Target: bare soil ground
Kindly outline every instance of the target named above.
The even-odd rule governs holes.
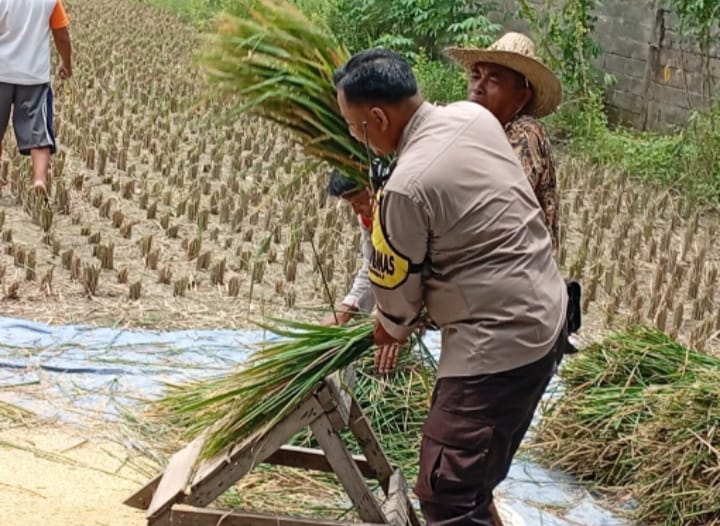
[[[284,133],[251,117],[230,118],[228,103],[212,98],[191,58],[202,42],[196,31],[163,12],[125,0],[75,0],[69,3],[76,60],[75,79],[65,84],[56,81],[56,125],[60,150],[52,166],[52,205],[45,209],[26,206],[25,190],[30,181],[28,161],[17,155],[11,132],[6,136],[0,168],[0,308],[5,315],[57,324],[76,323],[164,329],[244,327],[266,315],[312,318],[318,314],[299,307],[319,308],[328,303],[318,267],[318,259],[334,299],[342,296],[358,265],[356,224],[347,208],[324,197],[322,168],[308,162]],[[558,259],[567,274],[581,278],[586,294],[584,337],[593,337],[629,322],[657,323],[684,341],[714,351],[719,348],[720,310],[715,294],[718,260],[717,219],[662,189],[640,187],[620,174],[604,172],[575,160],[561,160],[559,172],[563,234]],[[0,504],[6,504],[2,524],[142,524],[142,517],[118,503],[145,478],[122,466],[123,451],[100,440],[109,429],[79,431],[42,424],[0,430]]]
[[[99,437],[98,430],[91,432],[50,424],[0,429],[0,504],[3,510],[2,524],[8,526],[44,526],[48,524],[67,526],[136,526],[144,523],[142,512],[122,505],[124,499],[143,484],[145,478],[124,464],[127,453],[123,447]]]

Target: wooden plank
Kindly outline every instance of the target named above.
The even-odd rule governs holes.
[[[343,372],[343,376],[341,378],[339,375],[330,382],[329,387],[334,393],[338,401],[338,410],[343,418],[344,424],[346,427],[348,422],[350,413],[350,408],[352,400],[352,395],[347,385],[350,383],[354,384],[354,369],[351,368]]]
[[[324,380],[322,386],[317,390],[316,395],[318,400],[330,419],[335,429],[340,430],[344,429],[347,425],[350,413],[349,408],[350,395],[342,386],[337,372]]]
[[[332,394],[332,392],[328,389],[327,385],[323,385],[316,393],[317,399],[324,412],[328,417],[335,428],[339,430],[344,428],[346,425],[346,421],[341,413],[338,411],[336,398]]]
[[[354,389],[357,380],[357,376],[355,368],[351,364],[342,370],[341,380],[341,384],[344,389],[343,389],[349,398]]]
[[[257,436],[247,440],[227,453],[223,454],[208,462],[199,468],[191,484],[189,494],[183,499],[183,503],[199,506],[204,506],[208,505],[257,465],[263,462],[291,438],[301,429],[325,413],[314,396],[310,396],[284,419],[262,436]]]
[[[176,526],[299,526],[381,526],[373,523],[342,522],[329,520],[289,517],[229,510],[199,508],[180,504],[175,504],[171,510],[171,525]]]
[[[375,473],[375,478],[378,480],[386,495],[388,496],[389,482],[394,470],[388,458],[384,452],[374,432],[367,421],[357,401],[353,396],[350,409],[350,417],[348,425],[356,439],[370,467]]]
[[[346,447],[327,415],[323,415],[315,420],[310,426],[314,436],[323,450],[329,463],[354,505],[356,511],[362,521],[374,523],[386,523],[385,518],[380,506],[372,493]]]
[[[187,485],[192,475],[194,467],[204,442],[204,434],[202,434],[173,456],[170,460],[158,484],[146,513],[148,519],[157,518],[182,496]]]
[[[354,387],[356,380],[356,371],[351,365],[340,372],[336,372],[325,379],[324,384],[333,402],[331,407],[328,407],[328,413],[332,409],[337,409],[342,417],[343,421],[343,427],[346,426],[349,418],[350,408],[352,397],[351,391]],[[322,404],[324,399],[318,397]]]
[[[400,470],[396,469],[390,478],[388,494],[388,499],[382,508],[389,524],[395,526],[406,526],[408,523],[408,509],[409,505],[407,496],[408,490],[406,481]]]
[[[388,497],[390,488],[390,479],[395,471],[380,444],[375,434],[364,415],[356,399],[353,397],[350,410],[350,418],[348,425],[353,434],[357,440],[369,466],[375,472],[375,476]],[[405,498],[409,522],[414,526],[420,526],[420,521],[406,493]]]
[[[158,485],[162,477],[162,474],[158,475],[139,490],[126,499],[123,503],[128,506],[142,510],[147,510]]]
[[[406,499],[408,515],[409,523],[412,526],[422,526],[420,521],[415,510],[412,505],[409,496],[406,495]]]
[[[285,445],[266,459],[265,463],[290,467],[307,469],[325,472],[333,472],[332,468],[327,460],[325,454],[322,450]],[[362,474],[367,478],[374,478],[374,472],[368,464],[364,456],[358,455],[353,455],[352,458]]]

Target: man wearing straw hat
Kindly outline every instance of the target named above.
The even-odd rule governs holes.
[[[498,526],[492,512],[494,488],[505,478],[514,455],[565,348],[567,292],[552,253],[552,240],[533,192],[500,123],[486,107],[466,101],[438,108],[422,100],[412,70],[405,60],[388,50],[376,49],[359,52],[337,70],[334,79],[339,107],[353,137],[364,143],[378,156],[397,154],[395,167],[376,202],[371,233],[373,252],[368,270],[378,311],[374,339],[377,346],[405,342],[419,322],[423,306],[440,327],[442,346],[431,408],[423,428],[416,493],[428,526],[459,526],[463,525]]]
[[[468,100],[481,104],[492,112],[503,126],[510,142],[529,180],[544,214],[545,222],[551,233],[553,244],[557,248],[558,224],[558,201],[555,172],[550,143],[545,130],[537,119],[554,112],[562,99],[562,85],[554,73],[536,58],[534,44],[531,39],[520,33],[511,32],[504,35],[487,49],[451,47],[445,51],[468,71]]]
[[[490,110],[503,126],[509,141],[521,164],[543,211],[545,223],[550,231],[554,249],[558,248],[558,199],[555,169],[550,141],[545,130],[538,119],[555,111],[562,100],[562,84],[555,74],[536,58],[534,42],[522,33],[508,32],[487,49],[452,47],[445,52],[468,71],[468,100],[478,103]],[[580,285],[573,280],[567,283],[570,304],[568,308],[568,330],[573,333],[580,328]],[[574,346],[568,341],[567,352],[575,352]]]

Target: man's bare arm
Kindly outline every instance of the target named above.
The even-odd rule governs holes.
[[[72,75],[72,48],[69,30],[66,26],[65,28],[57,29],[52,30],[53,37],[56,48],[61,58],[60,75],[63,78],[70,78]]]

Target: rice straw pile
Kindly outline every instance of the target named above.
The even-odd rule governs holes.
[[[14,424],[26,422],[36,416],[35,414],[30,411],[16,405],[4,401],[0,401],[0,424]]]
[[[708,526],[720,524],[720,359],[686,348],[656,329],[637,327],[610,337],[585,349],[567,361],[561,371],[566,392],[547,407],[534,438],[536,455],[553,467],[567,471],[582,479],[633,497],[637,501],[636,518],[650,524],[667,525]]]

